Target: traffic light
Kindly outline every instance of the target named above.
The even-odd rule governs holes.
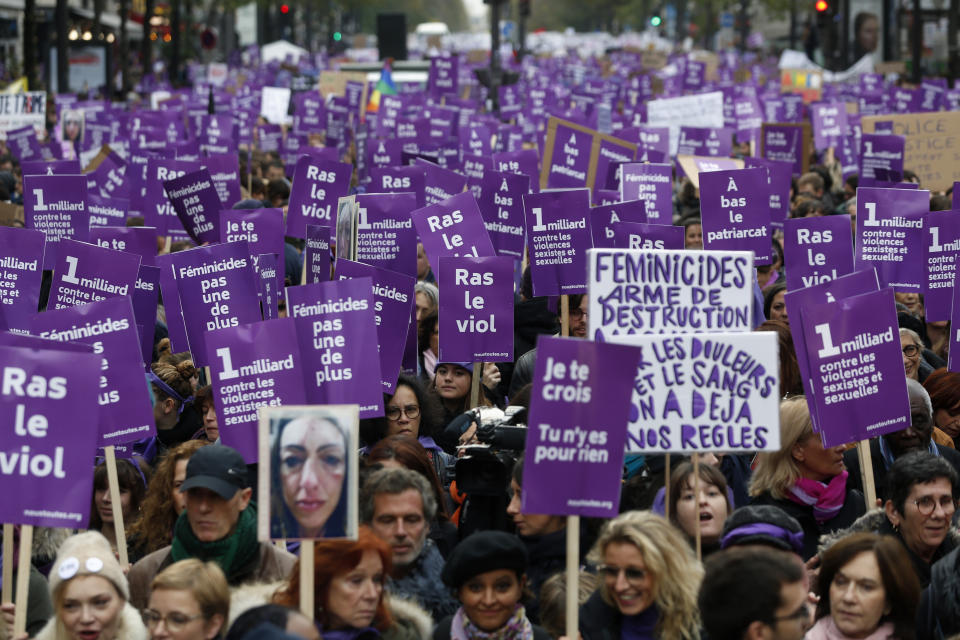
[[[658,27],[662,24],[662,20],[660,16],[659,15],[655,15],[650,18],[650,25],[653,27]]]
[[[519,17],[529,17],[531,14],[531,0],[519,0]]]
[[[338,31],[333,33],[333,40],[337,42],[341,41],[342,39],[342,33]]]
[[[280,7],[280,12],[283,14],[288,14],[290,10],[290,8],[288,4],[281,4]]]
[[[819,13],[824,13],[828,11],[830,7],[828,0],[816,0],[815,5],[815,10]]]

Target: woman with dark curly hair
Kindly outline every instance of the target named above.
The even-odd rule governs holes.
[[[142,517],[129,529],[130,545],[140,557],[171,544],[175,522],[185,508],[185,495],[178,491],[186,476],[186,468],[189,458],[208,442],[200,440],[188,440],[172,449],[160,460],[150,481],[142,507]]]
[[[171,448],[190,439],[202,426],[202,419],[193,404],[194,387],[193,380],[198,372],[191,360],[185,360],[175,363],[164,361],[171,357],[165,356],[162,360],[152,364],[147,376],[150,380],[154,398],[153,412],[157,433],[156,439],[157,445],[156,457],[162,456]],[[151,462],[156,458],[150,457]]]
[[[131,531],[134,524],[139,521],[150,475],[150,470],[144,463],[131,459],[120,458],[116,460],[117,477],[119,488],[122,518],[125,531]],[[94,472],[94,488],[90,516],[89,529],[98,531],[106,537],[115,552],[117,548],[117,543],[112,506],[112,499],[109,487],[106,463],[99,463]],[[128,539],[127,543],[129,560],[134,563],[141,556]]]

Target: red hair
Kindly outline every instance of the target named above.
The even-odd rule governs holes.
[[[384,576],[389,574],[392,568],[392,557],[390,547],[378,537],[366,526],[360,526],[357,541],[340,539],[318,540],[314,542],[314,587],[315,609],[314,618],[325,628],[329,628],[330,622],[326,608],[330,584],[333,578],[348,573],[359,565],[365,552],[376,551],[382,560]],[[291,572],[289,582],[274,595],[272,602],[299,610],[300,579],[299,558]],[[382,632],[389,628],[393,623],[391,615],[382,595],[371,625]]]

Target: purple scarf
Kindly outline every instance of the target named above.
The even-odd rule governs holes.
[[[831,479],[829,483],[825,483],[805,478],[799,478],[790,489],[787,495],[794,502],[812,507],[815,519],[820,525],[835,517],[843,507],[845,496],[848,472],[844,471]]]

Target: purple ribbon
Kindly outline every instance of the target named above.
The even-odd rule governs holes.
[[[721,539],[720,547],[725,549],[733,542],[737,539],[751,535],[767,535],[777,539],[783,540],[789,543],[793,549],[799,553],[802,548],[804,536],[802,531],[794,533],[775,525],[768,523],[759,522],[744,525],[731,530]]]
[[[180,402],[180,405],[178,409],[178,416],[182,413],[186,404],[192,402],[194,396],[190,396],[186,399],[179,395],[173,388],[168,385],[158,376],[152,371],[148,371],[147,376],[150,380],[170,397]]]

